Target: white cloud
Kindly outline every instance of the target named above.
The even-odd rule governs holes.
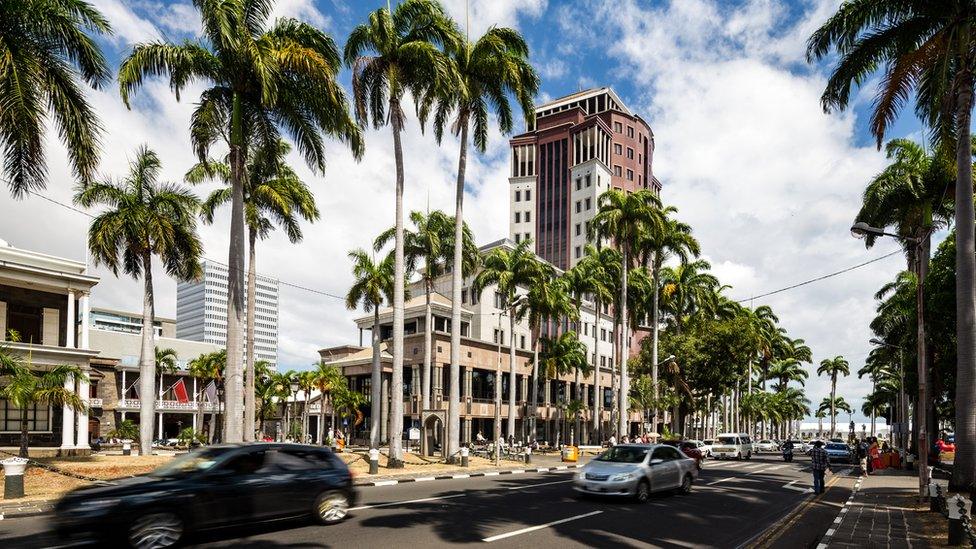
[[[152,23],[136,14],[127,3],[120,0],[93,0],[92,3],[110,22],[114,31],[114,35],[111,39],[119,46],[128,46],[141,42],[161,39],[161,34]]]
[[[320,11],[316,6],[314,0],[277,0],[274,7],[271,17],[272,20],[279,17],[292,17],[309,23],[323,29],[328,29],[331,25],[331,19]]]
[[[491,26],[508,27],[518,27],[520,17],[537,18],[545,12],[548,4],[548,0],[496,0],[484,1],[458,0],[446,0],[442,2],[450,14],[464,30],[466,20],[470,20],[470,34],[472,41],[480,36]]]

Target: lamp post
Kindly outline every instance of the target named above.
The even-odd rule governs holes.
[[[907,440],[906,435],[909,426],[908,417],[908,409],[907,396],[904,389],[904,362],[903,357],[904,347],[888,343],[876,338],[872,338],[869,342],[875,345],[888,347],[898,349],[899,359],[899,391],[897,407],[897,411],[899,427],[899,446],[907,451]]]
[[[929,483],[928,462],[927,408],[928,402],[925,331],[924,326],[924,295],[922,275],[918,255],[921,250],[921,238],[909,237],[886,232],[882,229],[874,227],[860,220],[851,227],[851,232],[854,237],[859,239],[869,236],[887,236],[914,245],[916,252],[916,296],[917,318],[917,344],[918,396],[916,402],[916,418],[918,462],[919,494],[923,497],[927,496]]]

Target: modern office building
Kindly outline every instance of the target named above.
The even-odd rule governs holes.
[[[648,123],[630,110],[610,88],[604,87],[578,92],[536,107],[536,119],[526,132],[511,139],[510,192],[510,238],[516,242],[532,238],[537,254],[562,269],[571,268],[580,258],[587,240],[586,231],[588,222],[596,212],[598,196],[610,188],[627,190],[652,189],[659,193],[662,184],[653,176],[654,135]]]
[[[203,261],[203,277],[197,281],[177,283],[177,305],[176,338],[221,345],[226,343],[228,285],[228,269],[226,265],[210,261]],[[278,307],[279,287],[278,280],[258,275],[256,283],[255,353],[257,360],[266,360],[276,366],[278,335]]]
[[[100,330],[136,334],[141,334],[143,318],[140,314],[102,308],[92,308],[90,317],[91,321],[91,328]],[[176,338],[176,323],[175,319],[156,316],[153,321],[155,336],[159,337]]]

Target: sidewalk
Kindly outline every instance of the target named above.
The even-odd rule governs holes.
[[[927,503],[918,501],[918,479],[912,472],[899,469],[884,469],[862,478],[855,484],[855,489],[818,545],[817,549],[888,548],[894,549],[945,546],[944,541],[939,543],[939,522],[945,522],[941,515],[929,512]]]

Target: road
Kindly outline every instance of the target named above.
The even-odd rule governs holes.
[[[643,506],[629,501],[576,499],[571,488],[572,471],[485,477],[362,488],[360,502],[343,523],[326,527],[293,520],[212,533],[190,541],[198,546],[242,549],[254,547],[428,547],[475,543],[501,547],[647,547],[739,547],[752,542],[809,498],[810,476],[805,458],[788,464],[776,456],[760,456],[748,462],[707,462],[691,495],[658,494]],[[25,517],[0,521],[0,535],[4,548],[57,547],[57,541],[47,530],[45,517]],[[800,520],[800,528],[817,528]]]

